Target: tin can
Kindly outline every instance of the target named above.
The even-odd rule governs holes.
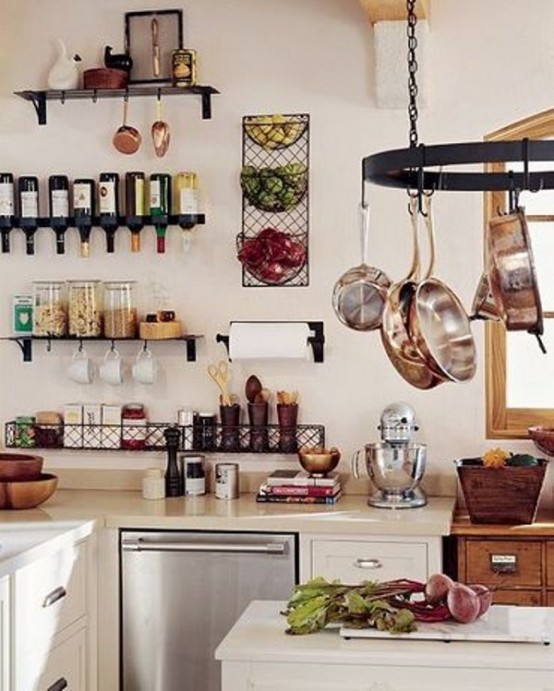
[[[206,476],[204,466],[204,456],[199,454],[195,455],[191,454],[184,454],[180,456],[180,463],[181,475],[183,479],[183,484],[184,494],[188,496],[197,496],[206,494]]]
[[[178,424],[182,429],[182,446],[184,450],[193,450],[193,429],[195,411],[188,409],[178,409]]]
[[[196,50],[183,48],[174,50],[171,55],[172,77],[174,86],[185,87],[196,85]]]
[[[29,416],[17,416],[15,419],[15,432],[14,447],[27,448],[35,447],[35,417]]]
[[[215,494],[216,498],[229,500],[238,498],[239,494],[239,465],[236,463],[220,463],[215,465]]]

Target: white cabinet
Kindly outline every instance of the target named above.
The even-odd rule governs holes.
[[[0,691],[11,691],[10,680],[10,601],[9,578],[10,577],[6,576],[0,579]]]
[[[327,579],[339,579],[343,582],[352,584],[367,580],[377,580],[381,581],[402,578],[425,581],[429,575],[442,570],[442,546],[440,537],[418,537],[374,536],[370,538],[332,535],[300,535],[300,569],[302,582],[321,575]]]
[[[11,577],[12,634],[11,642],[12,683],[14,691],[94,691],[96,683],[96,653],[95,600],[94,595],[96,584],[95,569],[91,552],[93,540],[89,539],[64,547],[17,570]]]

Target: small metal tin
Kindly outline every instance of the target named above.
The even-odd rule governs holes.
[[[186,87],[196,85],[196,50],[192,49],[188,49],[180,48],[172,51],[171,58],[172,76],[173,86]]]
[[[239,494],[239,465],[236,463],[219,463],[215,465],[215,494],[216,498],[229,500],[238,498]]]

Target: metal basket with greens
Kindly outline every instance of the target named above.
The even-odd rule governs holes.
[[[307,166],[302,163],[294,162],[278,167],[265,167],[257,169],[253,166],[244,166],[241,172],[240,180],[243,192],[249,203],[262,211],[273,212],[280,212],[287,211],[295,207],[305,196],[308,186],[308,173]]]

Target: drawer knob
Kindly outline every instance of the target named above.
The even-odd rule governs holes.
[[[63,586],[59,586],[52,591],[47,595],[45,597],[42,604],[44,608],[51,606],[61,599],[67,595],[67,591]]]
[[[354,563],[354,567],[362,569],[375,569],[382,568],[383,564],[379,559],[373,558],[358,558]]]
[[[48,687],[47,691],[63,691],[63,690],[68,688],[68,684],[67,680],[63,677],[61,677],[49,687]]]
[[[491,570],[496,573],[517,573],[517,555],[513,554],[490,554],[490,562]]]

